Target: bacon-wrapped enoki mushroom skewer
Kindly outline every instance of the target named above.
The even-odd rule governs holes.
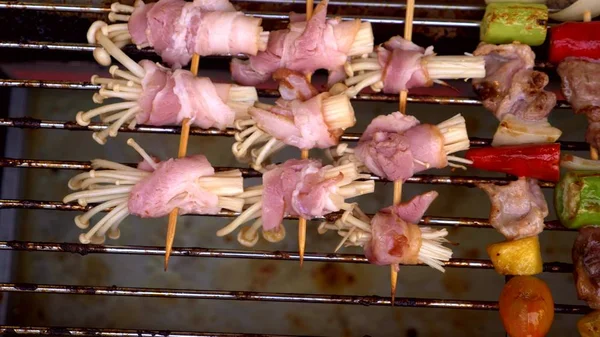
[[[344,130],[354,125],[356,121],[351,103],[346,95],[331,95],[327,93],[322,93],[305,101],[296,100],[290,101],[279,100],[276,105],[269,105],[261,103],[256,104],[248,110],[251,119],[235,121],[235,126],[237,130],[235,137],[237,142],[233,144],[232,153],[241,161],[250,161],[251,166],[258,171],[264,171],[264,162],[274,153],[287,145],[303,149],[319,148],[324,149],[337,145]]]
[[[453,251],[442,244],[448,242],[445,238],[448,234],[446,229],[437,230],[417,225],[429,206],[439,194],[435,190],[415,197],[407,202],[387,207],[381,210],[370,220],[355,204],[346,210],[340,218],[333,223],[323,222],[319,227],[319,233],[323,234],[330,230],[336,231],[343,238],[336,250],[344,246],[360,246],[364,248],[365,255],[371,263],[379,265],[393,265],[397,272],[400,264],[426,264],[433,268],[444,272],[444,262],[449,261]]]
[[[470,144],[466,130],[465,119],[459,114],[437,125],[422,124],[414,117],[395,112],[389,115],[378,116],[370,123],[361,137],[356,148],[352,149],[346,144],[341,144],[327,152],[340,164],[351,162],[359,166],[361,170],[368,171],[391,181],[405,180],[411,177],[416,173],[431,168],[443,168],[447,166],[465,168],[462,164],[470,164],[471,161],[452,155],[453,153],[469,149]]]
[[[101,89],[93,97],[94,103],[103,104],[105,99],[114,98],[124,100],[124,102],[107,104],[91,110],[78,112],[76,119],[77,123],[83,126],[88,125],[93,117],[99,116],[102,121],[111,124],[108,128],[93,134],[93,138],[100,144],[105,144],[107,137],[115,137],[123,125],[133,128],[137,123],[157,126],[166,125],[180,125],[185,118],[190,118],[191,124],[205,129],[210,128],[222,129],[233,126],[234,121],[249,118],[247,111],[258,99],[255,87],[246,87],[229,84],[215,84],[208,78],[194,76],[190,71],[180,69],[172,71],[148,60],[143,60],[137,63],[117,49],[111,41],[103,41],[102,43],[111,54],[119,55],[119,60],[127,70],[123,70],[115,65],[109,69],[113,78],[102,78],[96,75],[91,78],[92,84],[101,84]]]
[[[344,200],[354,197],[374,192],[374,181],[355,181],[359,179],[365,179],[369,175],[361,175],[354,164],[349,164],[338,166],[323,166],[319,161],[307,159],[300,160],[292,159],[280,165],[272,165],[263,176],[263,185],[248,188],[242,193],[234,197],[243,198],[245,204],[250,205],[238,218],[217,232],[218,237],[229,234],[248,221],[255,220],[253,224],[242,228],[238,234],[238,241],[245,246],[254,246],[258,240],[258,232],[262,227],[262,235],[268,242],[277,242],[285,238],[285,230],[281,223],[285,216],[300,216],[306,219],[313,219],[343,209],[347,209],[351,206]]]
[[[485,63],[483,57],[465,56],[436,56],[431,46],[425,49],[396,35],[382,45],[376,48],[376,52],[370,54],[364,58],[355,58],[345,64],[345,71],[348,78],[344,81],[348,88],[345,93],[350,97],[354,97],[363,89],[370,86],[373,91],[377,92],[382,91],[389,94],[396,94],[417,87],[430,87],[434,82],[439,83],[445,79],[480,78],[485,77]]]
[[[293,13],[290,14],[290,23],[288,29],[274,31],[270,33],[266,50],[259,52],[256,56],[252,56],[247,60],[233,59],[231,63],[231,72],[234,80],[238,83],[246,85],[256,85],[269,80],[274,72],[281,68],[285,68],[300,72],[307,76],[319,69],[329,70],[328,85],[341,81],[345,78],[344,65],[350,57],[366,55],[373,51],[373,33],[370,23],[358,20],[344,21],[338,18],[328,20],[326,16],[327,8],[327,1],[321,1],[317,6],[312,16],[306,22],[306,16]]]
[[[166,216],[175,208],[179,208],[180,214],[216,214],[223,208],[239,213],[243,208],[244,200],[233,196],[243,192],[243,179],[240,170],[216,172],[203,155],[196,155],[159,162],[155,162],[136,142],[129,138],[128,144],[136,149],[144,159],[136,168],[110,161],[98,159],[92,161],[92,170],[73,177],[69,182],[69,188],[78,191],[67,195],[62,201],[66,203],[76,201],[81,205],[98,204],[84,214],[75,217],[75,224],[82,229],[89,228],[91,218],[103,211],[109,211],[93,227],[79,237],[80,242],[86,244],[91,243],[100,244],[104,242],[106,234],[110,239],[118,239],[120,235],[119,226],[124,219],[131,214],[144,218],[154,218]]]
[[[194,53],[201,56],[231,54],[239,54],[256,55],[258,51],[265,50],[269,33],[262,30],[260,18],[249,17],[238,11],[226,0],[196,0],[189,2],[182,0],[161,0],[155,3],[145,4],[142,0],[137,0],[133,7],[116,2],[112,4],[109,20],[116,23],[109,25],[101,21],[94,22],[88,31],[87,38],[89,43],[98,43],[98,33],[109,39],[120,48],[133,42],[138,48],[153,47],[166,63],[177,69],[188,63]],[[110,65],[111,61],[110,55],[101,47],[94,49],[94,58],[102,65]]]

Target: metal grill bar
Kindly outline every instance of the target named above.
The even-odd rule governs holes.
[[[310,337],[308,336],[275,335],[257,334],[220,333],[200,332],[192,332],[161,330],[152,330],[142,329],[138,330],[124,329],[110,329],[88,328],[58,327],[40,327],[18,326],[0,326],[0,334],[9,335],[24,335],[47,336],[74,336],[91,337],[95,336],[106,337],[154,337],[158,336],[171,337],[242,337],[246,336],[251,337]]]
[[[91,162],[83,161],[36,160],[27,159],[0,158],[0,167],[27,168],[54,169],[87,170],[92,169]],[[481,183],[493,183],[499,185],[505,185],[515,179],[459,176],[420,175],[419,175],[409,178],[408,182],[426,184],[447,184],[471,187]],[[216,172],[227,171],[237,169],[242,172],[242,176],[246,178],[261,177],[261,173],[252,169],[247,168],[229,167],[215,167]],[[539,182],[540,186],[546,188],[553,188],[556,184],[549,182]],[[389,182],[375,175],[371,175],[369,180]],[[134,167],[138,164],[132,163],[124,164]]]
[[[29,88],[60,89],[83,90],[98,90],[102,87],[88,82],[58,81],[24,80],[0,79],[0,87]],[[409,96],[408,102],[416,103],[442,104],[447,105],[482,105],[481,101],[477,99],[465,97],[457,97],[427,96],[422,95],[420,96]],[[362,101],[373,101],[396,102],[399,100],[398,95],[384,94],[372,94],[367,93],[363,94],[359,94],[355,100]],[[273,89],[257,89],[259,97],[280,98],[279,91]],[[563,102],[559,102],[556,108],[570,108],[570,104]]]
[[[53,5],[41,3],[34,3],[34,4],[19,2],[0,2],[0,9],[19,9],[45,11],[58,11],[77,12],[106,13],[110,12],[110,8],[102,7],[97,7],[85,5]],[[328,1],[328,6],[348,6],[382,8],[406,9],[406,3],[375,2],[357,1],[334,1]],[[484,11],[486,6],[474,5],[456,5],[434,4],[422,4],[416,3],[414,9],[461,11]],[[291,0],[232,0],[231,3],[253,3],[276,4],[284,4],[288,5],[299,4],[305,4],[305,1]],[[315,5],[321,1],[314,1]]]
[[[152,246],[117,246],[68,243],[28,242],[20,241],[0,241],[0,250],[11,251],[46,252],[70,253],[82,255],[93,254],[137,255],[148,256],[164,256],[165,252],[164,247]],[[224,258],[259,260],[294,261],[299,261],[299,252],[275,251],[240,250],[211,249],[196,247],[174,247],[171,255],[183,257]],[[346,263],[369,264],[368,260],[363,255],[347,254],[335,254],[305,253],[303,260],[313,262]],[[444,267],[451,268],[494,269],[493,264],[489,260],[454,258],[444,263]],[[573,269],[572,264],[557,262],[544,263],[544,272],[557,273],[570,273]],[[426,266],[421,264],[416,266]]]
[[[84,212],[90,209],[92,205],[84,206],[77,204],[66,203],[54,201],[24,200],[6,199],[0,199],[0,209],[33,209],[42,210],[65,211],[75,211]],[[487,219],[478,218],[425,216],[420,222],[421,225],[436,226],[448,226],[471,227],[480,228],[487,227],[491,227]],[[572,231],[561,225],[558,220],[545,222],[545,230]],[[326,219],[330,222],[335,222],[342,213],[337,212],[329,214],[323,218],[315,218],[315,220],[321,220]],[[236,217],[240,213],[229,211],[220,211],[219,213],[209,216],[222,217]],[[297,220],[297,217],[289,216],[285,219],[292,220]],[[193,216],[205,216],[203,215],[190,215]],[[367,214],[372,217],[374,214]]]
[[[42,120],[27,117],[23,118],[0,118],[0,127],[14,127],[28,129],[57,129],[73,131],[100,131],[106,129],[108,125],[97,123],[91,123],[87,126],[82,126],[73,121]],[[139,125],[132,129],[125,127],[120,128],[118,132],[133,133],[179,134],[182,128],[178,126],[149,126]],[[193,126],[190,130],[190,135],[197,136],[234,136],[235,131],[232,129],[221,130],[211,129],[203,129]],[[560,142],[562,150],[585,151],[589,150],[589,145],[583,142],[564,141]],[[491,139],[472,137],[470,140],[470,147],[482,147],[491,145]],[[346,133],[340,137],[341,141],[358,141],[361,135],[360,133]]]
[[[327,295],[286,293],[270,293],[242,291],[179,290],[157,288],[111,287],[79,286],[75,285],[47,285],[3,283],[0,286],[0,291],[5,292],[28,293],[61,294],[90,295],[117,296],[150,297],[184,299],[213,300],[258,301],[293,303],[310,303],[348,305],[379,306],[391,306],[391,298],[378,296]],[[450,309],[487,310],[498,310],[498,303],[491,301],[479,301],[409,298],[396,298],[393,305],[401,307],[406,307]],[[591,311],[585,306],[556,304],[555,313],[572,314],[581,314]]]

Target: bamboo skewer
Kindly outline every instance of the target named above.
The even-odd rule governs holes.
[[[175,208],[169,215],[166,240],[165,255],[164,266],[167,271],[170,256],[175,235],[177,220],[179,209]],[[178,157],[181,158],[186,156],[189,137],[190,129],[190,118],[185,118],[182,123],[182,127],[178,153]],[[198,54],[194,54],[192,58],[190,70],[195,77],[198,72],[200,56]]]
[[[407,0],[404,30],[404,39],[411,41],[412,39],[412,29],[414,13],[415,0]],[[397,278],[398,274],[393,265],[391,265],[390,268],[391,276],[390,274],[391,290],[391,305],[394,307],[397,284]],[[394,181],[393,203],[397,204],[401,202],[402,190],[402,181]],[[407,98],[408,91],[402,90],[399,95],[399,110],[402,114],[406,114]]]
[[[593,160],[598,160],[598,150],[592,146],[590,144],[590,158]],[[583,22],[590,22],[592,18],[591,17],[591,12],[590,10],[586,10],[583,14]]]
[[[299,257],[300,265],[302,268],[305,250],[306,240],[306,218],[300,218],[299,221],[298,233],[298,237]],[[307,0],[306,5],[306,22],[312,17],[313,9],[313,0]],[[301,152],[301,159],[307,159],[309,156],[309,151],[304,148]],[[307,77],[309,83],[311,80],[311,76],[310,73]]]

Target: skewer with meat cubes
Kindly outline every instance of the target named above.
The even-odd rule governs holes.
[[[102,26],[103,35],[114,43],[118,48],[133,43],[139,48],[152,47],[165,63],[175,68],[180,68],[189,63],[194,53],[200,56],[219,55],[235,55],[239,54],[254,55],[266,49],[269,33],[263,31],[261,25],[262,19],[250,17],[236,10],[228,0],[209,1],[205,0],[196,0],[189,2],[182,0],[159,1],[155,3],[144,4],[142,0],[137,0],[133,6],[125,5],[117,2],[112,4],[108,18],[112,22],[119,22],[109,25],[103,22],[96,24]],[[107,66],[111,63],[111,53],[101,46],[94,50],[94,57],[101,64]],[[95,26],[92,26],[87,35],[89,43],[95,43]],[[215,33],[215,28],[220,33]]]
[[[166,216],[175,208],[179,208],[181,214],[216,214],[222,209],[238,212],[242,211],[244,199],[235,196],[243,192],[243,178],[240,170],[216,172],[203,155],[197,155],[157,162],[146,153],[132,138],[127,143],[141,155],[143,160],[136,168],[103,159],[92,160],[92,170],[77,175],[68,181],[69,188],[78,191],[67,195],[62,201],[66,203],[75,201],[83,206],[96,205],[83,214],[75,217],[75,224],[82,229],[88,229],[92,218],[103,211],[108,211],[94,226],[80,236],[80,242],[86,244],[91,243],[102,244],[107,234],[110,239],[118,239],[120,235],[119,225],[131,214],[144,218],[154,218]]]
[[[356,165],[351,163],[338,166],[329,165],[325,166],[319,161],[310,159],[291,159],[282,164],[268,166],[262,177],[263,184],[247,188],[243,193],[234,196],[243,200],[248,207],[233,221],[217,232],[217,236],[224,236],[233,232],[246,222],[254,220],[253,224],[242,228],[238,233],[237,240],[244,245],[252,248],[259,240],[258,230],[262,229],[262,235],[268,242],[279,242],[285,237],[285,229],[282,224],[285,216],[298,216],[308,219],[314,219],[344,209],[349,209],[353,207],[345,201],[348,199],[374,192],[374,180],[361,181],[361,179],[368,179],[369,175],[360,173]]]
[[[156,125],[181,125],[186,118],[194,125],[205,129],[212,128],[224,129],[232,126],[235,120],[248,119],[247,111],[257,99],[257,93],[255,87],[246,87],[233,84],[212,83],[209,78],[197,77],[190,71],[180,69],[173,71],[149,60],[143,60],[137,63],[122,52],[102,32],[101,28],[106,26],[102,23],[98,25],[95,22],[96,29],[94,34],[96,41],[102,45],[105,51],[119,60],[125,69],[122,69],[115,65],[109,68],[113,78],[102,78],[96,75],[91,78],[92,84],[101,84],[101,89],[92,97],[95,103],[102,104],[106,100],[113,98],[124,100],[124,102],[112,103],[87,111],[80,111],[76,117],[77,123],[84,126],[89,124],[91,119],[98,116],[103,122],[111,124],[105,130],[93,133],[93,137],[99,144],[105,144],[108,137],[115,137],[122,126],[132,128],[137,124]]]

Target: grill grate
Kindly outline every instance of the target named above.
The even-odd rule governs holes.
[[[177,290],[161,288],[147,288],[37,284],[0,283],[0,292],[46,294],[78,294],[89,295],[220,300],[334,304],[376,306],[389,306],[392,298],[373,296],[324,295],[235,291],[189,290]],[[164,255],[164,248],[156,246],[126,246],[24,241],[0,241],[0,250],[9,251],[71,253],[80,255],[101,254],[152,256]],[[102,336],[242,336],[239,334],[186,332],[151,330],[137,330],[0,326],[0,334]],[[175,247],[171,256],[284,261],[299,261],[298,252],[191,248]],[[396,297],[394,304],[401,307],[435,308],[481,310],[498,310],[497,302],[485,301],[409,298]],[[0,10],[29,10],[56,13],[105,15],[111,8],[86,5],[31,3],[0,1]],[[50,129],[77,131],[96,131],[105,129],[106,125],[92,123],[88,126],[79,126],[74,121],[42,120],[30,118],[0,118],[0,126],[5,128]],[[0,41],[0,49],[38,50],[48,53],[56,51],[91,53],[94,45],[78,43],[46,41],[26,41],[24,37],[18,41]],[[0,168],[80,170],[90,170],[90,162],[71,161],[0,158]],[[418,175],[408,179],[408,183],[450,185],[472,187],[477,183],[507,184],[512,178],[424,175]],[[85,82],[12,79],[0,79],[0,87],[81,90],[98,90],[100,86]],[[0,199],[0,209],[16,209],[70,211],[85,211],[92,207],[52,201]],[[432,226],[454,226],[480,228],[491,227],[487,219],[425,216],[420,223]],[[481,106],[481,101],[475,98],[455,96],[410,95],[407,102],[450,105]],[[369,263],[363,255],[306,253],[303,260],[313,262],[364,264]],[[414,19],[413,24],[419,26],[475,29],[479,27],[479,21],[455,18],[449,19]],[[406,8],[406,4],[375,1],[330,1],[328,5],[401,10]],[[482,12],[486,7],[479,5],[416,4],[416,10],[432,10]],[[489,260],[454,258],[444,265],[453,268],[494,269]],[[170,134],[180,134],[181,127],[136,126],[133,130],[124,127],[119,132]],[[360,18],[374,24],[402,25],[405,20],[396,17],[343,15],[344,19]],[[385,102],[398,102],[398,95],[364,93],[357,96],[356,101]],[[574,267],[569,263],[552,262],[544,264],[544,273],[570,273]],[[556,304],[556,313],[573,314],[585,313],[590,309],[579,305]],[[233,130],[220,131],[191,128],[190,135],[233,137]],[[289,5],[299,4],[297,0],[234,0],[233,3]],[[287,20],[287,13],[247,11],[248,14],[268,20]],[[562,141],[561,148],[565,150],[586,151],[590,147],[584,142]],[[258,89],[259,96],[265,98],[279,97],[276,89]],[[548,221],[545,230],[556,231],[570,231],[555,221]],[[490,145],[491,139],[471,138],[471,147]],[[241,168],[244,177],[259,177],[260,173],[250,169]],[[345,141],[357,141],[361,134],[347,134],[341,137]],[[239,214],[222,210],[216,217],[233,217]],[[126,48],[125,51],[152,55],[151,48],[140,51]],[[571,107],[564,101],[558,101],[556,108],[566,109]],[[542,188],[554,188],[554,183],[540,182]],[[233,169],[229,167],[217,167],[217,172]],[[538,67],[548,67],[546,63],[538,63]],[[335,218],[341,214],[335,213],[327,217]],[[372,180],[381,181],[379,177],[371,176]]]

